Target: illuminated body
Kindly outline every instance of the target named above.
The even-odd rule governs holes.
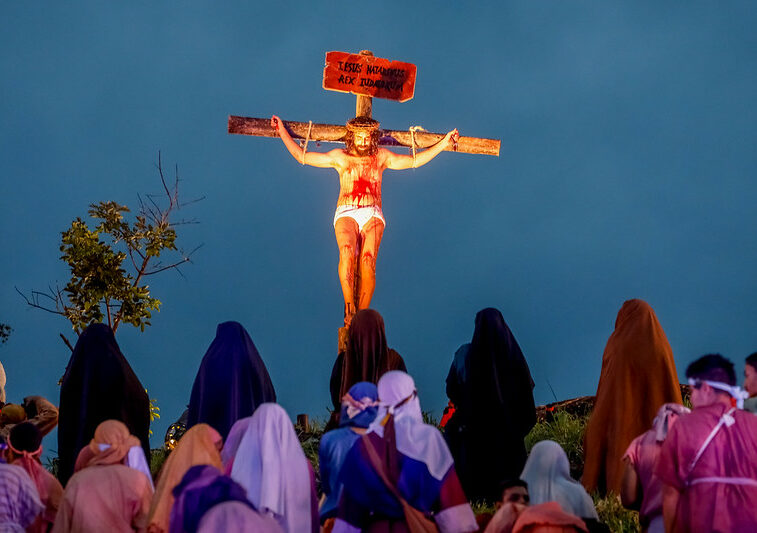
[[[303,149],[294,141],[280,119],[274,115],[271,123],[294,158],[301,163],[317,167],[337,169],[340,179],[340,190],[334,223],[336,239],[339,249],[339,276],[345,303],[345,325],[349,325],[351,318],[358,309],[368,308],[375,288],[375,263],[385,224],[381,210],[381,188],[382,174],[385,169],[400,170],[425,165],[446,148],[453,146],[459,136],[456,129],[449,132],[435,145],[413,156],[400,154],[378,147],[378,123],[369,119],[354,119],[348,123],[348,137],[345,149],[335,149],[326,153],[312,152],[303,153]],[[356,300],[354,295],[355,258],[359,258],[358,264],[360,284]]]

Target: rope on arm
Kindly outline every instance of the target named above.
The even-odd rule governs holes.
[[[411,137],[411,142],[413,162],[412,168],[416,168],[417,164],[416,159],[416,150],[415,131],[426,131],[422,126],[416,125],[418,126],[413,126],[409,128],[409,130]]]
[[[313,123],[312,122],[310,119],[308,129],[304,143],[301,160],[301,164],[304,165],[305,163],[305,158],[307,151],[307,147],[310,137]]]

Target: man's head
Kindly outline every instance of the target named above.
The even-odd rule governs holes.
[[[347,134],[345,137],[345,142],[346,150],[351,154],[359,156],[366,156],[373,155],[378,151],[379,131],[379,122],[366,117],[357,117],[348,121],[346,125],[347,129]]]
[[[525,505],[529,505],[530,499],[528,491],[528,486],[526,482],[520,479],[508,479],[501,484],[502,490],[502,504],[511,503],[517,503]]]
[[[26,420],[27,416],[25,409],[22,405],[7,403],[2,408],[0,411],[0,425],[17,424]]]
[[[757,396],[757,351],[746,358],[744,373],[744,388],[748,393],[751,398]]]
[[[7,456],[8,462],[12,462],[24,452],[34,454],[40,450],[42,439],[42,435],[39,429],[35,425],[30,422],[24,422],[14,426],[9,433]]]
[[[719,354],[708,354],[691,363],[686,369],[686,377],[694,381],[691,392],[691,403],[694,408],[707,406],[716,403],[731,403],[731,393],[711,386],[706,381],[714,382],[729,386],[736,386],[736,377],[733,362]]]

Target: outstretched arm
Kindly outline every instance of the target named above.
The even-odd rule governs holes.
[[[278,133],[291,155],[300,163],[323,168],[330,167],[334,167],[336,163],[337,149],[327,153],[315,152],[310,152],[304,153],[303,149],[293,139],[284,125],[283,121],[278,116],[273,115],[271,119],[271,125]]]
[[[459,133],[456,128],[446,134],[441,140],[434,145],[423,151],[417,152],[414,159],[412,155],[396,154],[387,150],[388,155],[386,161],[386,168],[398,170],[422,166],[429,162],[445,149],[454,147],[459,137]]]

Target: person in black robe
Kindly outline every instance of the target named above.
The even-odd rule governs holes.
[[[250,416],[260,404],[268,402],[276,403],[275,390],[265,365],[248,333],[239,322],[230,321],[218,324],[216,336],[202,360],[192,389],[187,418],[187,429],[199,423],[206,423],[218,431],[225,440],[233,424],[239,419]]]
[[[359,382],[368,382],[376,384],[381,376],[389,370],[400,370],[407,372],[405,363],[399,353],[392,349],[388,348],[383,318],[378,312],[372,309],[364,309],[357,312],[353,318],[349,330],[349,340],[346,352],[340,352],[333,366],[330,382],[330,392],[335,414],[329,423],[329,427],[338,425],[338,415],[340,411],[342,399],[352,386]]]
[[[99,323],[88,326],[79,337],[62,380],[60,395],[58,428],[59,479],[64,486],[73,473],[75,461],[80,450],[90,442],[98,425],[106,420],[112,419],[119,420],[127,426],[131,434],[139,438],[146,456],[150,457],[149,437],[150,409],[148,394],[122,353],[109,326]]]
[[[524,438],[535,424],[536,416],[532,390],[534,385],[528,365],[515,338],[497,308],[487,308],[477,313],[472,341],[457,350],[446,381],[446,392],[456,409],[445,428],[445,435],[453,455],[457,471],[466,494],[472,500],[497,500],[501,494],[500,485],[505,480],[519,477],[527,457]]]

